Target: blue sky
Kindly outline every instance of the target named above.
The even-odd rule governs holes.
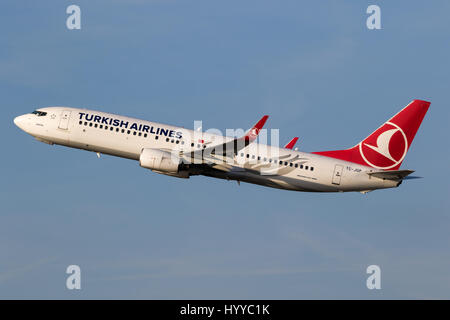
[[[213,298],[255,299],[354,298],[450,298],[450,233],[448,125],[449,121],[450,55],[448,1],[300,1],[28,1],[6,0],[1,2],[0,84],[2,112],[0,132],[3,138],[0,192],[0,298],[142,298],[146,299]],[[205,128],[248,128],[263,114],[271,115],[266,127],[280,129],[281,143],[299,135],[299,148],[308,152],[352,146],[415,98],[432,101],[431,107],[402,166],[425,178],[405,182],[397,189],[376,191],[368,194],[315,194],[291,192],[201,177],[181,180],[152,173],[139,167],[137,162],[105,156],[98,160],[94,153],[41,144],[15,127],[12,118],[41,106],[60,105],[89,108],[192,128],[194,120],[202,120]],[[78,264],[82,271],[82,290],[69,292],[65,286],[67,265]],[[66,29],[66,7],[72,3],[81,6],[82,30],[70,31]],[[367,5],[379,4],[382,15],[382,31],[366,29]],[[366,289],[366,267],[373,264],[381,266],[381,290]]]

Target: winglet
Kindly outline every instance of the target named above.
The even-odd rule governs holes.
[[[242,137],[238,138],[234,138],[234,139],[222,144],[211,146],[202,150],[203,155],[208,154],[218,154],[227,155],[232,153],[235,154],[240,150],[247,146],[256,139],[260,131],[263,127],[269,116],[265,115],[249,130]]]
[[[294,137],[291,141],[284,146],[284,148],[288,149],[292,149],[297,142],[299,138],[298,137]]]
[[[250,142],[254,141],[257,137],[261,129],[262,129],[266,122],[269,116],[267,115],[265,115],[245,134],[244,139],[249,142]]]

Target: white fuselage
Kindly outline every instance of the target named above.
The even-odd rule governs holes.
[[[14,122],[23,130],[43,142],[92,151],[135,160],[139,160],[143,149],[156,149],[178,155],[191,153],[216,144],[232,140],[234,138],[189,130],[183,128],[91,110],[63,107],[49,107],[37,109],[46,115],[28,114],[17,117]],[[334,192],[357,191],[364,192],[376,189],[395,187],[399,185],[399,181],[385,180],[368,175],[368,172],[381,171],[365,166],[319,155],[259,144],[255,142],[242,149],[231,159],[224,160],[219,158],[197,161],[185,166],[189,175],[202,175],[231,180],[235,180],[288,190],[319,192]]]

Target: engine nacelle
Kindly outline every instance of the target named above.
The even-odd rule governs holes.
[[[188,170],[182,170],[182,163],[180,159],[172,155],[168,152],[157,149],[151,149],[147,148],[142,150],[140,157],[140,166],[151,170],[155,172],[171,176],[182,178],[189,178],[189,174]]]

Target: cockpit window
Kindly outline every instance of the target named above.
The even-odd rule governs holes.
[[[44,112],[35,110],[35,111],[32,112],[32,114],[34,114],[38,116],[39,117],[48,115],[47,114],[47,112]]]

